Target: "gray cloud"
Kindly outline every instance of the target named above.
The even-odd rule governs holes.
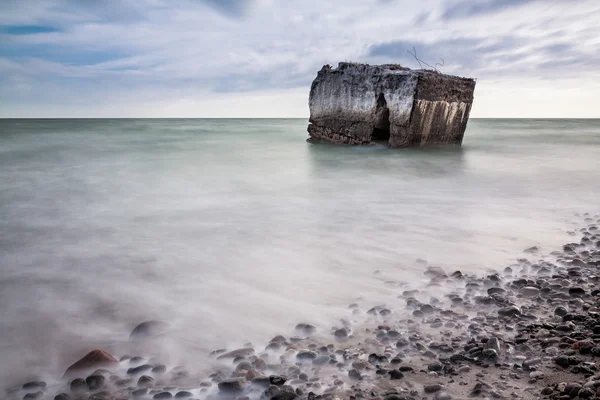
[[[229,16],[233,16],[237,17],[242,16],[254,5],[255,1],[253,0],[199,0],[205,3],[222,13]]]
[[[461,0],[461,1],[451,4],[444,9],[441,16],[443,20],[458,19],[456,18],[468,17],[497,12],[506,9],[540,1],[541,0]]]
[[[438,67],[442,72],[467,74],[482,77],[500,76],[531,73],[558,74],[567,76],[587,67],[600,64],[600,58],[595,51],[587,52],[582,48],[573,43],[562,42],[536,45],[533,39],[517,36],[503,36],[492,39],[482,38],[459,38],[428,42],[398,40],[371,46],[366,55],[384,62],[394,62],[413,67],[419,67],[418,62],[406,51],[415,48],[419,59],[433,66],[437,63],[441,63],[440,58],[444,59],[445,63],[443,67]]]

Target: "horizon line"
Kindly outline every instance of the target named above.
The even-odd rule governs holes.
[[[308,120],[308,117],[0,117],[0,120],[75,120],[73,119],[88,120],[119,119],[126,120],[130,119],[147,120],[158,120],[181,119],[220,119],[224,120],[233,119],[282,119],[299,119]],[[534,119],[553,120],[566,120],[587,119],[591,120],[600,119],[600,115],[599,117],[469,117],[469,120],[488,119],[513,119],[530,120]]]

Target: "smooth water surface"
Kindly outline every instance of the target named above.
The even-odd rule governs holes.
[[[535,245],[549,252],[567,240],[574,213],[598,212],[600,193],[600,120],[470,120],[463,147],[399,150],[306,144],[306,121],[301,119],[277,120],[0,120],[0,383],[0,387],[22,381],[26,378],[60,374],[71,362],[93,346],[108,347],[126,340],[134,325],[149,318],[169,321],[178,340],[171,353],[188,363],[203,360],[186,356],[248,341],[265,341],[277,333],[287,332],[298,322],[310,322],[326,329],[346,312],[346,306],[360,296],[367,305],[395,298],[373,271],[380,270],[385,278],[419,285],[423,267],[414,262],[420,258],[449,270],[477,273],[505,266],[522,255],[522,249]]]

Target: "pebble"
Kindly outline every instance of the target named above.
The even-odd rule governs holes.
[[[86,378],[86,383],[89,389],[89,390],[94,391],[99,389],[103,387],[105,383],[105,379],[104,376],[100,375],[92,375]]]
[[[46,382],[40,381],[31,381],[33,382],[29,382],[22,385],[22,389],[27,390],[33,390],[38,389],[42,390],[46,388]]]
[[[362,380],[362,376],[360,372],[359,371],[355,369],[351,369],[348,373],[349,378],[353,380]]]
[[[218,388],[220,392],[227,393],[238,393],[243,391],[245,386],[243,380],[236,378],[228,379],[222,381],[218,384]]]
[[[431,384],[433,385],[428,385],[424,387],[425,394],[426,393],[434,393],[440,391],[442,388],[443,387],[439,384]]]
[[[155,394],[152,398],[158,400],[163,399],[170,399],[173,397],[171,393],[169,392],[162,392]]]
[[[348,336],[348,331],[344,328],[340,328],[342,329],[338,329],[334,332],[334,336],[341,339],[343,338],[347,338]]]

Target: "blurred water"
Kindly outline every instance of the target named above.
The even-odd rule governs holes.
[[[463,148],[394,150],[305,144],[307,121],[299,119],[279,120],[0,120],[0,387],[31,377],[59,374],[81,354],[94,346],[110,347],[126,340],[133,326],[146,319],[170,321],[178,338],[177,351],[186,362],[203,363],[197,355],[218,347],[268,339],[304,321],[328,328],[358,296],[373,304],[394,298],[394,292],[381,283],[381,278],[419,283],[423,268],[414,262],[418,257],[450,270],[477,272],[502,267],[521,255],[523,248],[536,245],[549,252],[565,241],[574,213],[596,212],[600,193],[600,120],[470,120]],[[372,272],[382,270],[382,278]]]

